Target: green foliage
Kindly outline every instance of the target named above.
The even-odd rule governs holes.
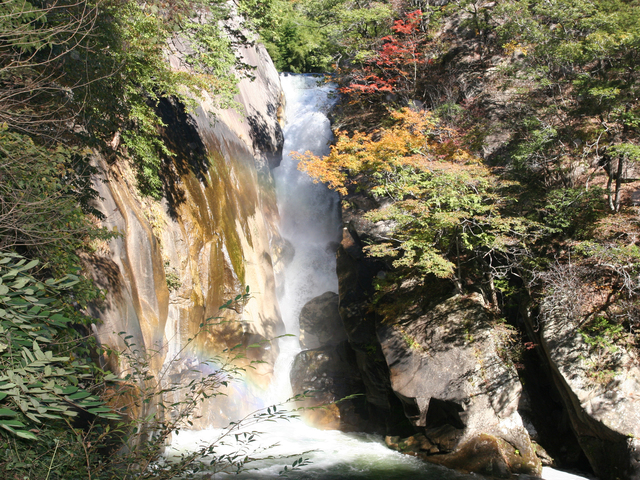
[[[69,316],[69,310],[59,298],[65,291],[69,292],[79,282],[76,277],[70,275],[58,280],[48,279],[42,283],[29,274],[39,263],[35,260],[29,262],[17,255],[0,254],[0,334],[5,341],[0,341],[0,418],[0,426],[5,431],[24,439],[37,440],[36,434],[44,423],[51,426],[54,422],[77,416],[79,411],[112,419],[119,419],[104,402],[82,387],[92,378],[92,369],[70,345],[78,339],[74,329],[74,321],[78,321],[77,315]]]
[[[0,26],[3,53],[0,66],[0,123],[5,122],[9,128],[36,136],[39,141],[73,143],[98,148],[109,156],[115,153],[128,154],[137,170],[140,189],[145,194],[157,197],[161,196],[162,184],[159,177],[161,158],[170,155],[158,133],[162,124],[156,110],[160,98],[173,96],[190,106],[204,90],[222,106],[230,106],[236,90],[236,74],[242,75],[248,71],[235,56],[231,45],[245,38],[229,23],[230,9],[224,1],[204,0],[166,4],[155,2],[141,4],[126,0],[111,0],[104,2],[62,0],[53,5],[10,0],[0,7],[7,11]],[[177,54],[180,69],[173,69],[167,61],[167,53]],[[182,53],[172,46],[183,45]]]
[[[170,292],[179,289],[182,285],[179,275],[176,269],[172,267],[169,261],[164,261],[164,267],[166,282]]]
[[[3,180],[0,184],[0,248],[28,247],[46,257],[52,253],[52,246],[69,256],[89,238],[109,238],[114,235],[87,222],[86,214],[101,215],[90,206],[90,202],[97,194],[91,185],[91,175],[97,171],[88,164],[87,152],[80,148],[60,145],[48,148],[37,144],[28,136],[0,127],[0,174]]]
[[[387,31],[393,12],[390,5],[380,2],[356,2],[349,0],[307,0],[301,1],[273,0],[269,3],[271,10],[259,23],[259,30],[261,37],[279,70],[294,72],[326,72],[334,68],[342,58],[350,59],[372,50],[372,46]],[[255,3],[246,0],[247,8],[251,11],[256,11]]]
[[[520,69],[526,69],[530,92],[524,101],[533,112],[538,126],[524,125],[522,141],[518,142],[514,158],[521,165],[526,161],[533,171],[543,175],[542,181],[550,183],[561,181],[571,187],[568,173],[571,167],[568,160],[572,158],[599,158],[610,146],[614,152],[617,144],[634,145],[638,122],[639,69],[637,60],[640,42],[640,10],[636,1],[611,0],[592,2],[581,0],[513,0],[499,4],[495,13],[502,19],[497,30],[505,47],[516,45],[527,54]]]
[[[605,316],[598,316],[580,328],[580,332],[585,342],[590,348],[598,350],[604,350],[611,353],[615,353],[618,349],[615,345],[616,341],[622,337],[624,333],[624,328],[622,325],[610,322]]]
[[[587,323],[581,326],[579,331],[582,338],[588,347],[590,355],[586,362],[590,365],[589,375],[595,380],[605,384],[611,380],[619,366],[617,355],[620,350],[619,346],[625,342],[626,338],[625,330],[622,325],[612,321],[605,316],[600,315],[592,319]]]
[[[551,235],[561,234],[581,238],[588,234],[590,229],[594,224],[596,220],[605,214],[604,189],[597,187],[593,187],[588,190],[584,188],[563,188],[553,190],[547,193],[544,206],[541,210],[542,218],[541,222],[546,228],[546,234]]]
[[[372,256],[392,259],[392,266],[407,272],[461,280],[461,259],[483,263],[481,259],[517,248],[528,233],[529,223],[525,219],[503,215],[503,209],[509,202],[507,192],[502,186],[511,186],[507,181],[502,185],[500,179],[457,144],[454,133],[437,125],[430,113],[404,109],[391,115],[392,126],[371,134],[355,133],[350,137],[344,132],[338,132],[338,142],[332,147],[330,155],[321,159],[310,154],[298,155],[301,160],[299,167],[340,192],[346,195],[347,174],[358,175],[366,181],[367,190],[376,197],[391,200],[391,205],[366,213],[366,218],[373,222],[387,222],[392,228],[385,241],[366,246],[365,250]]]
[[[204,401],[223,394],[222,388],[237,380],[245,370],[235,364],[246,356],[240,344],[199,364],[197,368],[175,375],[175,369],[198,335],[230,322],[219,317],[209,318],[173,358],[167,359],[162,370],[154,375],[153,366],[165,352],[151,350],[135,344],[125,332],[120,333],[125,345],[124,349],[97,352],[117,358],[122,370],[117,376],[99,369],[77,344],[89,342],[76,334],[89,320],[61,301],[78,283],[72,275],[59,280],[38,281],[29,274],[37,265],[37,261],[28,262],[16,255],[2,254],[0,258],[0,329],[3,339],[0,343],[0,446],[3,452],[0,469],[5,478],[31,478],[68,479],[70,471],[76,477],[108,480],[138,478],[169,480],[202,471],[208,474],[243,471],[260,451],[255,445],[258,435],[251,427],[259,422],[290,418],[296,416],[276,405],[257,411],[223,429],[219,435],[194,451],[164,458],[165,448],[171,437],[191,426],[198,415]],[[220,309],[236,308],[250,297],[248,286],[244,293],[225,303]],[[308,462],[297,460],[287,470],[298,469]],[[222,446],[232,447],[228,453],[217,453]]]

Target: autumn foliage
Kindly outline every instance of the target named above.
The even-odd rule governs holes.
[[[349,83],[340,89],[341,93],[348,94],[399,93],[413,90],[417,81],[419,66],[427,62],[425,55],[426,36],[420,31],[421,9],[406,14],[404,19],[396,20],[392,28],[393,34],[381,38],[382,46],[375,54],[365,61],[361,69],[354,69]]]
[[[395,226],[389,241],[366,247],[370,255],[392,259],[393,266],[447,278],[462,277],[456,267],[461,257],[480,259],[503,252],[516,245],[526,229],[520,219],[504,218],[500,212],[506,198],[497,193],[501,185],[497,177],[474,156],[460,146],[453,131],[439,126],[435,118],[428,112],[419,112],[407,108],[391,113],[392,126],[369,134],[357,132],[350,136],[344,132],[337,132],[337,141],[327,157],[320,158],[308,152],[294,155],[299,161],[299,168],[343,195],[347,195],[349,184],[365,180],[368,190],[374,197],[392,199],[391,205],[368,213],[367,217],[374,222],[392,220]]]
[[[394,123],[391,127],[374,131],[370,134],[357,132],[350,136],[344,131],[336,132],[337,141],[327,157],[320,158],[309,152],[302,154],[296,152],[292,155],[299,160],[299,168],[307,172],[311,177],[329,185],[329,187],[343,194],[347,193],[346,185],[350,177],[361,172],[383,178],[402,168],[433,171],[460,168],[481,169],[475,157],[460,146],[452,130],[438,126],[435,118],[428,112],[418,112],[405,108],[399,111],[392,112],[390,116]],[[380,184],[371,192],[377,194],[384,185]]]

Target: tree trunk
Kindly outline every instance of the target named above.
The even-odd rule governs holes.
[[[618,212],[620,208],[620,194],[622,179],[622,175],[624,164],[624,155],[620,155],[618,159],[618,163],[616,175],[615,198],[614,204],[615,208],[613,211]]]

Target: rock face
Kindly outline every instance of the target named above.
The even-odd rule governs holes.
[[[299,322],[300,326],[300,342],[302,350],[308,350],[329,345],[335,345],[347,339],[339,312],[339,295],[333,292],[325,292],[325,293],[313,299],[304,305],[300,314]]]
[[[408,435],[413,433],[413,429],[404,414],[401,402],[391,388],[389,371],[376,334],[376,316],[369,307],[374,290],[371,281],[384,266],[365,257],[359,235],[351,223],[344,228],[342,241],[337,253],[337,271],[339,282],[339,310],[350,345],[356,356],[356,366],[359,371],[365,387],[367,405],[373,428],[379,431],[396,435]]]
[[[87,267],[97,284],[108,291],[106,299],[93,307],[92,314],[102,321],[95,329],[100,342],[119,348],[124,348],[117,332],[125,332],[137,346],[152,354],[151,371],[156,374],[165,367],[173,375],[197,366],[237,343],[250,344],[279,335],[283,329],[277,304],[273,268],[275,246],[284,244],[277,230],[278,217],[272,178],[269,170],[283,147],[278,115],[282,103],[279,77],[264,48],[257,46],[242,50],[244,61],[255,66],[255,82],[245,79],[240,82],[237,99],[245,108],[246,116],[232,110],[218,111],[207,101],[201,103],[195,114],[186,113],[182,106],[168,100],[161,102],[160,113],[166,126],[163,136],[174,156],[165,159],[163,167],[164,197],[161,202],[139,197],[132,172],[124,164],[108,165],[101,159],[95,160],[106,172],[106,181],[95,181],[101,198],[96,206],[105,216],[104,226],[119,232],[121,236],[98,248],[96,254],[86,260]],[[275,345],[248,350],[248,360],[267,360],[251,373],[248,384],[263,388],[269,383],[277,349]],[[251,391],[243,396],[247,406],[235,396],[229,405],[208,409],[199,426],[227,424],[219,411],[232,418],[251,406]],[[242,293],[247,285],[261,294],[232,309],[218,311],[221,304]],[[201,325],[208,319],[219,316],[230,322],[211,327],[196,337]]]
[[[293,392],[299,394],[310,391],[310,397],[303,402],[306,407],[323,407],[306,410],[301,413],[306,422],[318,428],[325,429],[338,429],[344,431],[365,431],[369,429],[366,414],[364,394],[364,387],[358,371],[353,368],[355,361],[355,354],[346,341],[336,345],[328,345],[318,348],[301,352],[296,357],[291,372],[291,381]],[[342,400],[351,395],[361,395],[354,399]]]
[[[348,222],[338,254],[338,272],[340,288],[340,311],[350,344],[356,353],[357,365],[366,388],[366,396],[370,410],[391,417],[401,411],[405,424],[397,416],[381,429],[396,436],[387,438],[387,443],[393,448],[448,467],[500,477],[508,477],[515,473],[540,474],[541,465],[518,411],[522,388],[515,370],[501,355],[502,346],[499,331],[478,294],[467,296],[454,295],[437,283],[429,290],[407,293],[407,302],[397,296],[393,298],[394,305],[376,304],[375,312],[371,307],[374,291],[372,285],[374,278],[385,279],[387,267],[384,263],[364,257],[362,243],[375,242],[388,226],[373,224],[361,218],[361,211],[376,207],[362,204],[342,214]],[[433,300],[427,301],[421,297],[429,292]]]
[[[495,327],[487,315],[481,295],[475,294],[468,296],[455,295],[432,307],[425,315],[392,325],[379,325],[378,336],[390,371],[391,385],[395,393],[404,400],[405,412],[416,427],[423,427],[427,442],[420,455],[428,461],[459,469],[497,476],[509,476],[513,473],[538,474],[541,466],[517,410],[521,392],[521,386],[514,368],[500,358],[500,342]]]
[[[571,425],[581,447],[597,476],[602,479],[610,480],[627,478],[632,479],[640,478],[640,395],[640,371],[637,360],[621,348],[608,353],[612,356],[611,371],[605,380],[599,380],[595,375],[598,366],[594,364],[593,356],[574,322],[568,320],[568,316],[563,314],[564,309],[547,299],[541,303],[539,341],[544,356],[548,361],[551,376],[568,411]]]
[[[364,394],[365,389],[359,370],[353,367],[356,363],[356,354],[347,341],[347,337],[339,314],[338,295],[332,292],[325,293],[309,301],[302,309],[300,315],[300,343],[304,350],[296,356],[290,375],[292,390],[295,395],[306,394],[303,405],[310,408],[302,412],[303,419],[309,424],[322,429],[338,429],[344,431],[367,431],[371,430]],[[347,399],[350,395],[356,397]]]

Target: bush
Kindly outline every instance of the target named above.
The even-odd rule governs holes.
[[[125,350],[101,352],[91,337],[81,335],[92,320],[78,312],[64,298],[71,299],[79,279],[70,275],[58,280],[48,279],[41,281],[32,275],[39,262],[0,252],[0,333],[5,340],[0,342],[0,447],[4,453],[0,466],[4,478],[68,479],[73,478],[109,480],[135,478],[171,479],[197,471],[204,457],[212,466],[208,473],[242,470],[249,460],[256,434],[244,434],[241,429],[261,421],[288,418],[293,415],[274,406],[233,423],[207,445],[169,461],[163,458],[165,447],[172,436],[190,425],[203,401],[221,394],[221,390],[244,372],[234,364],[245,355],[238,346],[191,369],[191,380],[185,381],[183,375],[176,379],[169,375],[174,364],[195,337],[169,361],[158,375],[152,375],[150,366],[159,351],[145,351],[129,341],[131,337],[122,332],[126,346]],[[123,370],[118,376],[100,369],[92,359],[97,352],[115,356]],[[227,321],[212,317],[202,324],[199,333]],[[234,308],[234,302],[245,302],[250,294],[246,291],[220,308]],[[232,453],[219,455],[214,451],[224,443],[233,445]],[[200,373],[205,364],[210,366],[208,374]]]

